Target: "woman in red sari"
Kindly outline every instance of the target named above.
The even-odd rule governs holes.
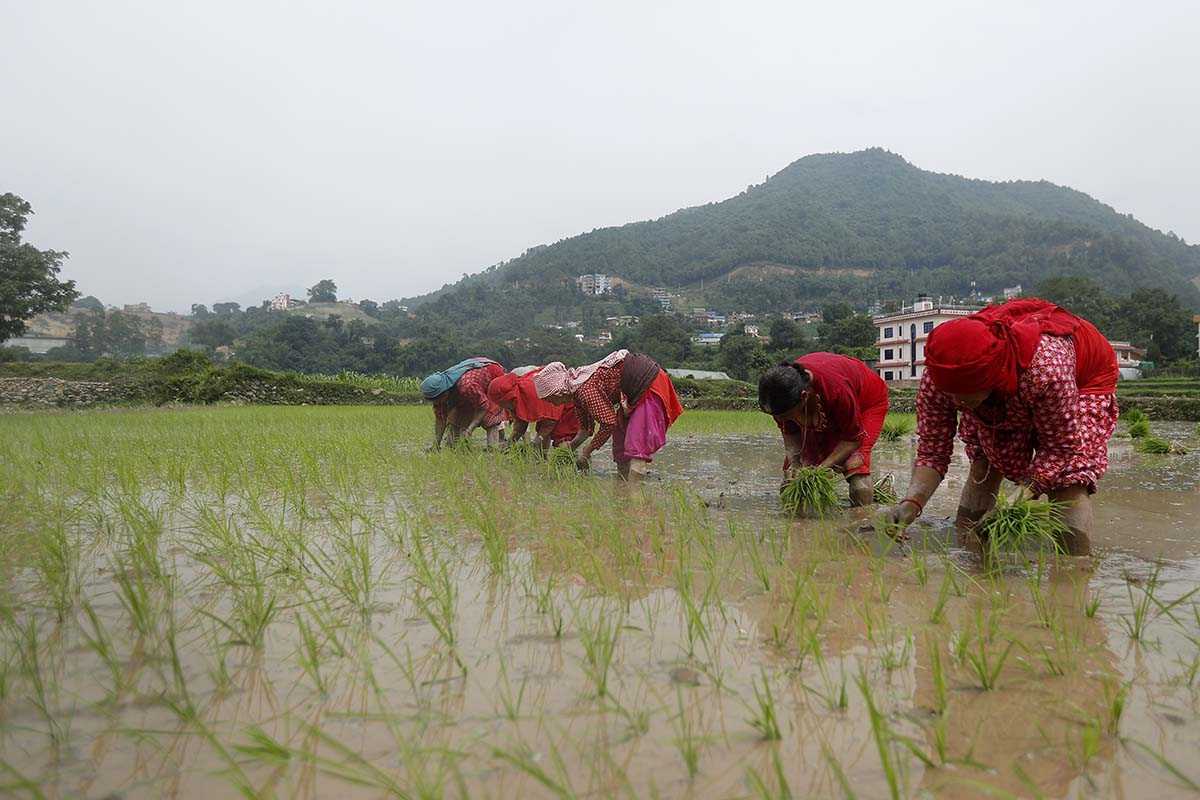
[[[770,369],[759,379],[759,402],[761,410],[773,416],[782,433],[786,455],[784,466],[785,480],[788,470],[795,465],[813,465],[831,468],[846,475],[853,506],[871,505],[874,493],[871,478],[871,452],[879,436],[888,408],[888,390],[883,380],[860,360],[832,353],[816,352]]]
[[[1093,517],[1090,497],[1108,466],[1107,445],[1117,423],[1116,383],[1118,376],[1116,357],[1105,337],[1090,323],[1042,299],[1023,299],[992,307],[934,328],[925,347],[926,368],[917,396],[919,446],[907,497],[891,511],[892,520],[905,525],[912,523],[941,482],[950,461],[955,433],[963,440],[971,468],[957,511],[956,526],[965,538],[993,505],[1002,477],[1025,486],[1034,497],[1044,494],[1064,505],[1064,518],[1071,532],[1063,544],[1070,554],[1088,555]]]
[[[530,425],[534,425],[535,442],[545,453],[550,447],[572,442],[579,432],[580,426],[573,405],[557,405],[538,398],[533,379],[541,367],[529,367],[512,371],[492,380],[488,388],[488,397],[491,402],[508,412],[514,421],[509,443],[517,441],[524,437]]]
[[[576,464],[582,471],[589,468],[591,455],[612,437],[614,458],[620,478],[628,480],[644,477],[654,454],[665,445],[667,430],[680,415],[683,409],[668,375],[654,360],[645,355],[619,350],[600,361],[582,368],[570,369],[560,362],[549,363],[533,378],[538,398],[557,404],[573,404],[581,428],[572,445],[577,451]]]
[[[448,431],[448,444],[455,444],[459,438],[469,438],[475,429],[481,426],[485,429],[488,447],[500,444],[500,427],[507,417],[505,411],[488,399],[487,390],[492,381],[505,373],[504,367],[494,362],[489,362],[482,366],[467,370],[445,390],[431,398],[435,417],[434,440],[431,450],[439,448]]]

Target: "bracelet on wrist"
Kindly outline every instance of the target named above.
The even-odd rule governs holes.
[[[907,503],[913,504],[917,509],[917,515],[920,516],[923,512],[925,503],[914,497],[911,496],[907,496],[900,501],[900,504]]]

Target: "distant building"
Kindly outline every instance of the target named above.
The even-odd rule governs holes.
[[[153,313],[149,304],[142,302],[143,303],[131,304],[127,304],[123,306],[123,311],[126,313]]]
[[[670,311],[672,306],[671,296],[665,288],[659,287],[652,289],[651,295],[654,300],[658,302],[663,311]]]
[[[31,354],[44,354],[57,347],[67,346],[70,342],[69,338],[48,336],[27,333],[26,335],[11,338],[3,342],[2,347],[19,347],[26,348]]]
[[[720,371],[715,371],[699,370],[683,368],[669,368],[665,371],[673,378],[689,378],[695,380],[731,380],[727,373]]]
[[[1016,286],[1003,289],[1003,296],[1006,301],[1020,296],[1023,290],[1021,285],[1017,284]]]
[[[595,273],[578,276],[576,280],[578,287],[583,294],[597,296],[611,294],[612,290],[612,282],[610,276],[606,274]]]
[[[1197,352],[1199,358],[1200,356],[1200,315],[1194,315],[1193,320],[1197,325]]]
[[[1121,379],[1138,379],[1142,377],[1141,367],[1146,355],[1146,350],[1135,346],[1126,341],[1108,340],[1116,355]]]
[[[873,321],[878,331],[877,345],[879,349],[879,359],[875,366],[877,372],[885,381],[916,380],[922,376],[924,369],[924,353],[925,341],[936,326],[953,319],[966,316],[979,310],[979,306],[936,303],[928,295],[920,295],[912,306],[901,306],[899,311],[875,317]]]
[[[746,335],[757,338],[762,338],[760,335],[760,327],[757,325],[744,325],[744,331]]]
[[[704,347],[713,346],[719,346],[725,334],[721,333],[706,333],[694,335],[691,340],[693,344]]]
[[[611,326],[616,327],[627,327],[636,325],[640,322],[639,317],[632,315],[623,315],[619,316],[606,317],[606,323]]]
[[[613,340],[613,336],[611,331],[607,330],[602,330],[598,332],[597,338],[599,342],[604,343],[611,343]]]
[[[287,311],[291,306],[292,300],[290,294],[286,293],[281,293],[272,298],[269,304],[269,310],[274,311]]]

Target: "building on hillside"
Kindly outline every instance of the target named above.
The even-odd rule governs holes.
[[[613,327],[628,327],[637,325],[640,321],[639,317],[634,315],[622,315],[607,317],[605,321],[609,325]]]
[[[576,280],[579,290],[586,295],[599,296],[611,294],[612,290],[612,282],[610,276],[606,274],[596,273],[591,274],[579,275]]]
[[[924,372],[924,346],[929,334],[938,325],[956,318],[963,317],[979,310],[980,306],[937,302],[927,295],[920,295],[911,306],[901,306],[899,311],[875,317],[873,321],[878,331],[877,345],[879,349],[879,358],[875,367],[877,372],[885,381],[918,380]]]
[[[1200,315],[1194,315],[1193,320],[1197,325],[1197,352],[1199,358],[1200,356]]]
[[[672,298],[665,288],[661,287],[652,288],[651,294],[652,298],[658,303],[664,312],[669,312],[672,307]]]
[[[70,342],[69,338],[43,335],[27,332],[25,335],[14,337],[3,342],[2,347],[25,348],[32,354],[44,354],[55,348],[67,346]]]
[[[1020,296],[1023,290],[1021,285],[1017,284],[1016,286],[1002,289],[1004,300],[1011,300]]]
[[[765,338],[760,335],[760,326],[748,324],[744,326],[744,331],[746,335],[756,338]]]
[[[698,346],[704,347],[713,346],[719,346],[725,334],[721,333],[710,333],[706,332],[695,335],[691,338],[692,343]]]
[[[122,311],[126,313],[145,314],[153,313],[151,308],[148,303],[142,302],[143,303],[131,304],[125,304]]]
[[[613,336],[611,331],[607,330],[600,330],[597,335],[597,340],[601,343],[611,343],[613,340]]]
[[[1146,355],[1146,349],[1137,347],[1126,341],[1108,340],[1116,355],[1121,379],[1137,379],[1141,377],[1141,365]]]
[[[269,305],[269,310],[274,311],[286,311],[291,307],[292,301],[290,294],[286,293],[280,293],[270,300]]]
[[[716,371],[698,370],[686,368],[669,368],[665,371],[673,378],[688,378],[694,380],[731,380],[727,373],[720,371]]]

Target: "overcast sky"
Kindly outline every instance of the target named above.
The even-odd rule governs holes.
[[[0,190],[18,193],[35,206],[27,237],[37,245],[71,251],[65,274],[110,305],[145,300],[160,309],[187,309],[192,302],[245,299],[334,277],[343,296],[384,299],[421,293],[515,255],[530,246],[727,197],[806,154],[884,146],[923,168],[989,179],[1042,178],[1077,188],[1154,226],[1200,242],[1200,4],[1192,2],[753,2],[420,2],[233,2],[0,0]]]

